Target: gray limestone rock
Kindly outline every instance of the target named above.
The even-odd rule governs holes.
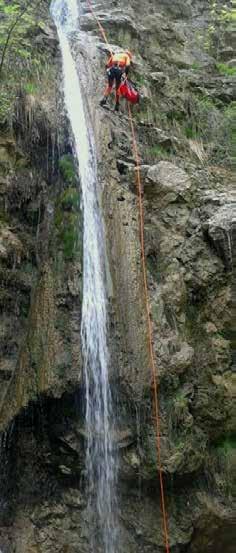
[[[217,210],[215,214],[206,224],[207,231],[209,236],[213,242],[217,251],[223,258],[227,267],[232,269],[233,263],[233,257],[235,256],[236,240],[236,194],[235,197],[235,201],[229,202],[222,206]],[[227,203],[228,198],[226,198]]]
[[[191,180],[188,174],[182,169],[172,163],[165,161],[160,161],[159,163],[151,167],[150,168],[147,173],[147,177],[145,181],[145,187],[154,186],[156,193],[162,195],[162,196],[169,195],[174,199],[178,196],[184,196],[186,192],[190,191],[191,185]]]
[[[232,553],[234,545],[231,523],[232,487],[230,476],[235,446],[232,436],[236,421],[231,406],[236,394],[231,361],[233,326],[231,288],[232,253],[235,233],[235,213],[230,191],[233,181],[226,150],[218,154],[226,133],[207,135],[208,122],[223,125],[233,94],[232,78],[218,73],[214,51],[205,51],[212,16],[207,0],[158,0],[141,3],[137,0],[107,2],[94,0],[93,6],[105,29],[112,48],[128,47],[135,54],[130,76],[145,89],[146,100],[131,108],[141,163],[147,275],[160,413],[161,453],[169,526],[171,551],[178,553]],[[67,247],[69,221],[75,223],[72,205],[61,210],[61,198],[68,185],[62,180],[58,164],[61,153],[71,151],[71,141],[60,94],[55,98],[61,79],[57,38],[45,11],[44,23],[32,28],[34,47],[47,57],[47,71],[35,75],[37,93],[20,95],[12,123],[16,137],[0,136],[0,262],[1,354],[0,373],[1,395],[0,421],[3,429],[9,422],[9,431],[2,434],[1,469],[0,550],[6,553],[88,553],[90,533],[97,535],[97,553],[103,553],[96,521],[89,519],[86,480],[84,411],[80,332],[82,289],[82,244],[75,260]],[[109,52],[85,1],[80,1],[80,32],[71,39],[95,133],[100,191],[100,204],[103,214],[106,240],[109,323],[110,375],[115,404],[113,442],[119,467],[118,490],[121,545],[119,553],[163,553],[163,545],[154,418],[151,411],[152,386],[141,263],[139,217],[137,201],[135,164],[125,102],[121,102],[120,114],[102,110],[98,104],[104,88],[104,66]],[[222,34],[217,26],[217,51],[226,62],[231,51],[226,44],[227,29]],[[189,139],[207,155],[197,157],[189,146]],[[200,123],[194,110],[199,104],[205,109]]]

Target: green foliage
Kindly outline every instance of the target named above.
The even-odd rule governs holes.
[[[66,189],[64,193],[62,195],[60,203],[62,208],[63,209],[67,210],[78,209],[79,205],[79,196],[78,192],[76,188],[71,187],[67,189]]]
[[[137,86],[142,86],[146,84],[147,82],[147,78],[142,74],[134,72],[132,72],[132,79]]]
[[[62,176],[66,183],[73,186],[75,185],[77,180],[76,177],[76,173],[75,169],[73,156],[69,154],[62,156],[59,162],[59,168]]]
[[[150,147],[149,150],[150,155],[154,156],[155,157],[162,157],[167,155],[166,149],[161,146],[157,145]]]
[[[217,448],[218,453],[223,455],[226,456],[230,455],[230,454],[236,450],[236,435],[230,435],[221,440],[222,441],[218,443]]]
[[[195,128],[190,124],[187,124],[185,127],[185,134],[188,139],[194,139],[198,138],[199,135]]]
[[[145,149],[145,158],[146,156],[148,162],[151,162],[156,160],[165,159],[169,159],[170,154],[163,146],[159,145],[154,145],[150,147],[148,145]]]
[[[215,163],[225,164],[229,164],[232,154],[234,140],[233,135],[234,131],[232,122],[230,122],[230,117],[233,118],[233,113],[232,108],[229,110],[223,107],[222,102],[213,99],[207,95],[202,95],[190,94],[188,97],[188,113],[181,125],[185,135],[189,139],[201,142],[204,149],[205,155],[208,159]]]
[[[201,65],[199,63],[195,62],[191,65],[191,66],[190,68],[195,71],[196,69],[196,71],[201,69]]]
[[[236,75],[236,67],[229,67],[227,64],[223,63],[218,63],[216,66],[218,70],[221,75],[230,76]]]
[[[6,226],[4,225],[9,224],[9,216],[6,211],[5,211],[2,209],[0,209],[0,227],[2,226]]]
[[[214,57],[218,58],[218,52],[224,40],[224,35],[228,28],[229,30],[230,23],[235,21],[235,9],[233,9],[232,3],[222,5],[222,0],[209,0],[210,8],[210,15],[211,17],[209,25],[204,37],[204,41],[205,49]]]
[[[75,256],[77,247],[79,242],[78,226],[79,224],[78,216],[74,215],[75,214],[70,214],[70,216],[67,216],[64,221],[60,233],[60,237],[63,243],[63,247],[64,255],[66,259],[71,259]]]
[[[11,97],[6,89],[2,88],[1,90],[0,88],[0,125],[2,122],[3,126],[7,121],[11,111],[12,102]]]
[[[1,79],[0,100],[0,126],[11,127],[12,120],[14,113],[15,100],[20,88],[28,94],[35,94],[41,91],[43,93],[48,86],[47,77],[47,73],[49,65],[48,59],[45,55],[45,50],[41,43],[38,46],[34,39],[38,32],[39,26],[47,8],[47,4],[46,0],[34,0],[30,3],[25,0],[20,0],[12,2],[5,0],[0,0],[1,25],[0,26],[0,64],[4,54],[4,61],[0,78]],[[17,23],[9,37],[9,32],[17,21]],[[24,6],[28,6],[27,11],[23,14]],[[21,13],[22,17],[18,19]],[[5,51],[6,42],[7,46]]]
[[[29,82],[24,85],[24,90],[26,93],[27,94],[32,95],[36,95],[38,89],[36,85],[36,84]]]
[[[231,500],[235,495],[236,490],[235,481],[235,475],[236,443],[236,434],[229,434],[222,438],[212,449],[208,458],[206,458],[208,476],[210,476],[210,484],[212,485]]]
[[[6,60],[5,62],[7,67],[13,56],[16,63],[17,58],[28,59],[30,56],[29,50],[31,45],[28,36],[32,29],[38,25],[35,19],[35,9],[39,6],[40,2],[35,0],[32,3],[20,1],[16,1],[10,4],[4,0],[0,0],[0,10],[2,14],[0,33],[0,60],[8,37],[9,39],[9,43],[7,47]]]
[[[57,231],[59,240],[62,245],[64,255],[66,259],[70,260],[74,258],[79,252],[81,240],[81,227],[79,207],[79,195],[76,188],[70,187],[62,193],[58,201],[55,218],[55,224]]]
[[[230,22],[236,22],[236,8],[234,8],[229,12],[228,12],[227,16],[227,20]]]

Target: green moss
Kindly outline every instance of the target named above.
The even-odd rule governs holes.
[[[199,312],[199,308],[205,300],[203,294],[203,297],[199,296],[198,303],[193,303],[189,300],[186,304],[186,321],[185,330],[187,339],[194,344],[198,348],[200,343],[203,347],[208,347],[207,337]]]
[[[67,210],[73,210],[73,209],[77,210],[79,207],[80,201],[79,194],[76,188],[74,187],[69,187],[69,188],[65,190],[60,199],[60,204],[62,209]]]
[[[72,187],[70,187],[64,191],[59,198],[55,215],[55,224],[57,231],[57,235],[61,244],[62,244],[64,256],[67,259],[73,259],[76,255],[80,253],[81,235],[81,224],[79,206],[79,195],[77,189]]]
[[[143,75],[139,73],[132,72],[132,81],[138,86],[142,86],[146,84],[147,84],[147,78]]]
[[[199,63],[195,62],[191,65],[191,66],[190,68],[195,71],[196,69],[196,71],[201,69],[201,65]]]
[[[59,168],[62,176],[65,182],[70,185],[74,186],[77,182],[76,173],[73,156],[69,154],[62,156],[59,162]]]
[[[231,10],[227,15],[228,21],[235,22],[236,22],[236,10],[235,8]]]
[[[34,95],[37,93],[37,88],[36,84],[32,83],[33,82],[29,82],[24,85],[24,91],[27,93],[25,94]]]
[[[215,102],[213,99],[208,96],[202,95],[199,100],[197,100],[198,105],[199,109],[206,110],[210,110],[215,108],[216,106]]]
[[[79,205],[80,203],[79,198],[79,194],[76,188],[70,187],[64,191],[59,198],[57,203],[57,207],[55,215],[55,225],[59,231],[61,227],[70,217],[70,213],[78,213]]]
[[[221,75],[230,76],[236,75],[236,67],[229,67],[227,64],[223,63],[218,63],[216,66],[218,70]]]
[[[145,158],[148,162],[154,162],[157,160],[169,159],[171,152],[166,150],[167,149],[162,146],[158,145],[154,145],[150,147],[146,146],[144,150]]]
[[[236,435],[230,435],[221,440],[217,445],[217,449],[218,453],[222,454],[226,456],[232,452],[236,449]]]
[[[191,124],[187,124],[185,128],[185,134],[188,139],[194,139],[198,138],[199,134],[196,129]]]
[[[80,241],[80,222],[78,214],[70,213],[72,214],[66,214],[61,220],[58,230],[58,236],[59,240],[62,245],[64,256],[67,259],[73,259],[78,252],[78,248]]]
[[[64,216],[63,211],[58,208],[56,210],[54,221],[56,228],[59,229],[61,224],[62,224]]]
[[[70,214],[70,216],[65,219],[62,227],[60,231],[60,238],[63,244],[63,249],[64,255],[66,259],[72,259],[75,255],[78,248],[79,240],[79,219],[77,214]]]
[[[178,111],[173,110],[175,109],[170,109],[167,113],[167,120],[171,121],[172,123],[175,122],[179,123],[180,124],[184,122],[186,117],[186,114],[184,113],[185,112],[180,110]]]
[[[154,157],[165,157],[169,155],[165,148],[161,146],[157,145],[154,145],[148,149],[150,155]]]
[[[236,101],[232,101],[225,109],[225,116],[230,119],[228,120],[235,118],[236,116]]]
[[[157,254],[153,252],[152,252],[147,256],[147,260],[146,258],[148,273],[149,271],[156,282],[160,283],[163,271],[162,263],[158,257],[157,259]],[[157,319],[158,317],[158,309],[157,311]]]
[[[0,227],[9,224],[9,220],[10,221],[8,213],[2,209],[0,209]]]

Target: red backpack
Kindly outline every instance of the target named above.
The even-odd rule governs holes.
[[[136,89],[134,85],[127,79],[123,82],[122,82],[119,88],[119,92],[121,96],[125,98],[130,102],[134,104],[135,104],[139,103],[139,99],[140,97],[139,93]]]

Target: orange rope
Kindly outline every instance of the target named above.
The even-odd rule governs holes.
[[[140,170],[140,161],[131,110],[129,103],[127,101],[129,118],[132,137],[133,147],[133,152],[136,165],[136,178],[138,195],[139,211],[139,224],[143,280],[146,310],[148,342],[150,361],[152,373],[153,389],[153,407],[156,424],[156,446],[160,488],[161,500],[161,506],[163,522],[163,530],[166,553],[170,553],[169,539],[167,517],[167,513],[165,503],[164,485],[162,472],[161,459],[161,445],[160,422],[160,413],[158,397],[158,380],[153,345],[153,330],[151,320],[151,313],[148,289],[146,264],[145,255],[144,226],[144,210],[142,198],[142,190]],[[111,53],[112,53],[105,32],[92,7],[91,0],[87,0],[91,12],[97,22],[100,31]]]
[[[133,120],[129,103],[127,102],[133,145],[133,151],[136,164],[136,178],[138,195],[139,209],[139,216],[140,238],[141,250],[142,268],[144,287],[148,336],[148,344],[152,374],[153,388],[153,406],[156,424],[156,445],[159,473],[159,477],[161,497],[161,503],[163,519],[163,527],[165,542],[166,553],[169,553],[169,542],[167,518],[165,503],[164,485],[163,480],[161,462],[161,445],[160,422],[158,395],[158,385],[154,355],[153,344],[153,331],[150,313],[151,313],[147,281],[147,274],[145,256],[144,227],[144,211],[142,197],[142,190],[140,170],[140,162],[138,149],[136,140]]]
[[[112,50],[108,41],[106,35],[105,31],[102,25],[96,15],[92,5],[91,0],[87,0],[88,4],[90,10],[92,15],[96,21],[101,33],[104,40],[108,47],[110,54],[111,56],[112,54]]]

